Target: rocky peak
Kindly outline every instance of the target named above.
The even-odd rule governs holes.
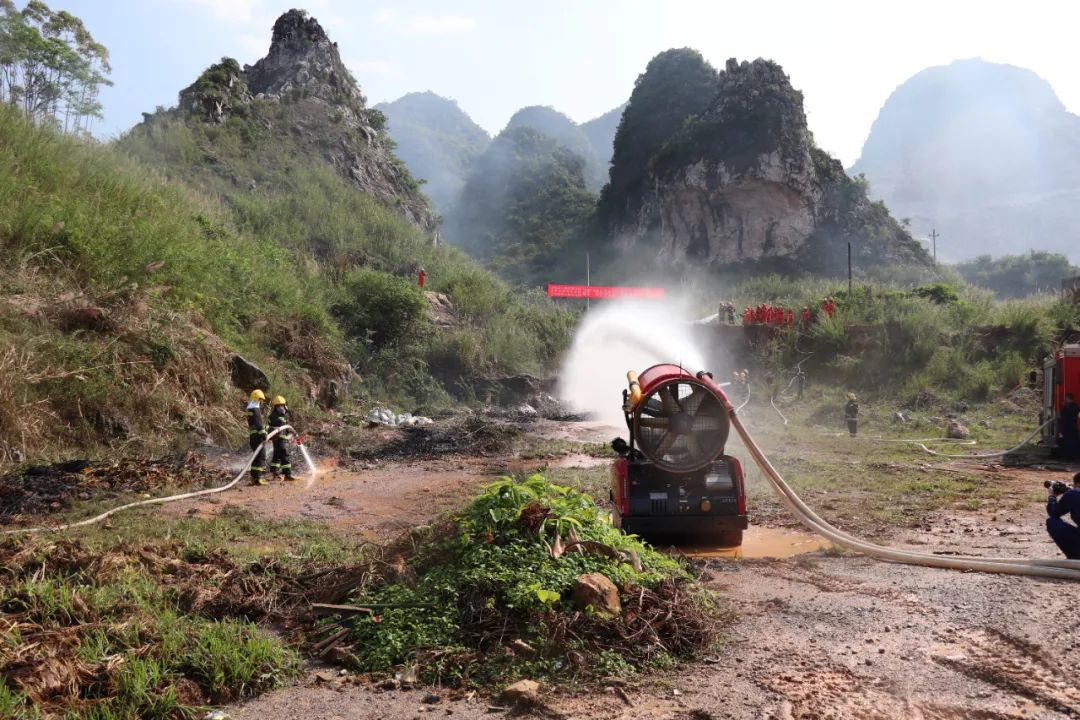
[[[259,154],[259,142],[277,150],[287,146],[296,156],[331,164],[342,177],[438,240],[438,220],[416,182],[387,143],[382,112],[367,108],[360,88],[341,60],[336,43],[330,40],[317,20],[301,10],[290,10],[276,20],[268,54],[253,65],[240,68],[236,61],[228,57],[206,70],[193,84],[181,92],[177,113],[184,121],[194,123],[228,124],[230,120],[243,127],[252,153]],[[148,114],[146,124],[153,124],[157,118]]]
[[[328,37],[323,29],[316,19],[308,16],[306,12],[302,10],[292,9],[280,16],[274,24],[272,35],[271,55],[284,50],[296,51],[305,49],[308,45],[316,45],[322,43],[329,43]]]
[[[704,109],[691,115],[662,141],[644,165],[647,172],[638,192],[627,192],[621,197],[610,197],[615,188],[608,186],[611,230],[620,246],[645,245],[674,265],[706,263],[728,266],[736,263],[769,261],[773,267],[807,268],[818,264],[851,239],[858,258],[866,265],[897,261],[925,262],[925,253],[882,207],[879,212],[866,199],[865,188],[846,176],[838,162],[814,146],[806,124],[802,93],[794,89],[780,65],[763,59],[740,63],[732,58],[710,84],[715,90]],[[636,96],[632,96],[619,135],[633,133],[626,120],[634,116]],[[612,178],[622,173],[617,135]]]
[[[248,86],[253,94],[274,97],[279,97],[294,90],[303,92],[306,96],[319,98],[328,102],[351,100],[363,107],[363,98],[357,85],[342,63],[336,44],[330,40],[317,20],[301,10],[293,9],[279,17],[274,26],[271,45],[267,55],[252,66],[245,67]]]

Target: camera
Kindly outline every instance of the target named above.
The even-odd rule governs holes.
[[[1058,481],[1051,482],[1049,479],[1044,482],[1044,487],[1050,489],[1053,495],[1057,496],[1063,494],[1069,490],[1069,488],[1064,482]]]

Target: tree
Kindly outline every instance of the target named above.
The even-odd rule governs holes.
[[[65,11],[52,11],[42,0],[30,0],[20,12],[12,0],[0,0],[0,100],[20,107],[36,123],[51,123],[71,133],[88,132],[93,119],[101,117],[102,106],[98,99],[101,86],[112,84],[107,76],[111,71],[107,49],[93,38],[80,19]]]

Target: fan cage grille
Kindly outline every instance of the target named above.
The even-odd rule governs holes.
[[[671,471],[690,472],[706,466],[723,453],[730,427],[730,423],[725,409],[719,398],[702,383],[681,379],[663,383],[648,392],[634,411],[634,430],[638,448],[658,466]]]

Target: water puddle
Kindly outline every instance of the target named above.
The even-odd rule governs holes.
[[[830,547],[829,541],[819,536],[790,530],[752,526],[744,532],[742,545],[737,547],[721,548],[702,545],[690,545],[679,547],[682,552],[691,557],[710,558],[714,557],[752,559],[782,559],[812,552]]]

